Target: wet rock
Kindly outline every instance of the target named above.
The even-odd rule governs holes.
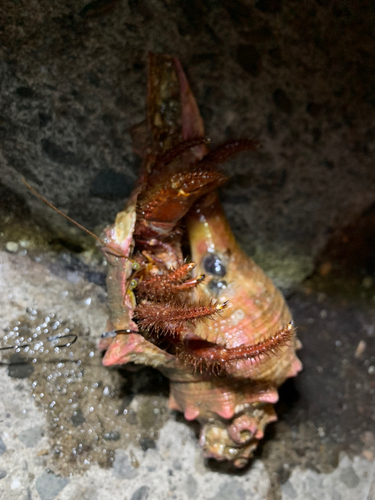
[[[41,500],[54,500],[61,490],[69,483],[69,479],[57,476],[55,474],[46,472],[37,478],[35,486]]]
[[[140,439],[140,445],[143,451],[147,451],[149,449],[155,449],[156,447],[156,445],[155,440],[154,440],[150,438],[146,437]]]
[[[103,439],[107,441],[118,441],[120,438],[120,433],[117,431],[111,431],[109,432],[108,432],[103,435]]]
[[[82,424],[86,422],[86,420],[81,409],[79,408],[75,411],[74,411],[72,416],[71,419],[72,422],[74,427],[77,427]]]
[[[24,379],[28,378],[34,371],[34,367],[28,362],[24,358],[20,353],[14,353],[9,360],[9,365],[7,371],[8,374],[11,378]]]

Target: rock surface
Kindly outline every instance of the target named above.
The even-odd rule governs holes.
[[[44,344],[19,353],[0,351],[0,498],[8,500],[113,500],[247,498],[254,500],[374,499],[375,343],[374,315],[375,279],[375,172],[373,164],[375,118],[373,12],[367,2],[296,2],[269,0],[194,1],[120,0],[61,2],[54,0],[35,2],[3,0],[0,6],[0,63],[1,85],[0,116],[0,285],[2,298],[0,346],[35,331]],[[148,50],[177,54],[186,69],[213,142],[247,136],[259,138],[263,148],[254,156],[244,154],[225,168],[231,179],[221,192],[225,207],[241,245],[285,288],[295,288],[289,301],[304,348],[300,353],[305,369],[299,377],[282,388],[278,406],[279,422],[267,430],[266,438],[250,468],[240,473],[202,460],[193,425],[167,409],[167,382],[153,371],[121,372],[102,368],[96,346],[97,338],[105,329],[107,315],[103,260],[90,241],[35,199],[20,182],[21,175],[62,210],[91,229],[99,230],[117,214],[137,177],[138,162],[132,151],[128,128],[143,119],[146,88],[146,57]],[[43,329],[53,328],[56,322],[81,336],[74,346],[54,352],[43,337]],[[314,271],[312,278],[300,283]]]
[[[129,128],[144,119],[146,87],[146,59],[148,51],[172,53],[180,58],[188,73],[210,137],[215,143],[238,137],[257,137],[263,149],[256,155],[243,154],[239,160],[223,167],[232,177],[221,195],[229,217],[242,246],[284,287],[292,286],[312,271],[314,261],[332,232],[353,220],[375,201],[373,159],[375,130],[374,57],[375,43],[372,35],[375,13],[367,2],[343,2],[319,1],[306,3],[233,0],[221,2],[202,0],[187,2],[110,0],[69,2],[51,0],[34,3],[4,0],[0,8],[3,29],[0,33],[0,73],[1,77],[0,130],[1,137],[0,174],[6,188],[15,190],[51,229],[67,234],[66,223],[47,210],[24,189],[19,180],[22,174],[58,207],[91,229],[108,223],[120,209],[136,178],[138,162],[131,149]]]

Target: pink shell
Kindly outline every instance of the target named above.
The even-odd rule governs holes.
[[[299,344],[296,338],[274,352],[253,357],[246,357],[228,364],[224,375],[216,376],[210,372],[197,373],[192,367],[147,340],[139,332],[127,335],[118,335],[113,342],[103,341],[101,347],[107,350],[103,359],[104,366],[117,365],[131,362],[156,367],[170,379],[170,408],[183,412],[187,420],[197,419],[202,425],[200,441],[205,457],[232,461],[237,468],[245,466],[264,433],[266,425],[277,419],[273,407],[278,399],[277,388],[289,377],[295,376],[303,367],[294,353]],[[229,304],[220,315],[191,327],[191,335],[230,349],[240,346],[250,346],[269,339],[291,322],[291,315],[283,297],[263,271],[243,252],[235,240],[215,192],[200,198],[185,216],[192,260],[197,263],[195,274],[206,273],[206,281],[195,290],[194,301],[212,298]],[[170,94],[179,87],[182,118],[181,131],[183,140],[204,135],[203,124],[197,105],[178,60],[164,56],[151,55],[150,60],[150,77],[148,102],[150,135],[160,140],[155,123],[159,123],[158,106],[168,101],[168,94],[161,83],[162,76],[153,83],[152,75],[160,73],[170,86]],[[129,294],[127,284],[132,272],[130,262],[108,255],[109,271],[107,283],[111,314],[108,330],[130,329],[137,332],[138,328],[132,317],[136,295]],[[119,214],[114,225],[107,229],[105,234],[111,245],[120,248],[126,255],[130,255],[134,244],[132,237],[134,229],[138,187],[124,211]],[[218,277],[213,269],[204,268],[206,256],[213,256],[219,260],[225,273],[219,272],[222,286],[217,286]],[[198,160],[208,152],[204,145],[190,151]],[[161,128],[172,127],[175,133],[176,124],[170,125],[162,123]]]

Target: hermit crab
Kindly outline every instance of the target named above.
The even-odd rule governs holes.
[[[107,287],[110,318],[99,347],[104,351],[103,364],[109,366],[131,363],[154,366],[170,379],[169,408],[182,412],[187,420],[198,420],[201,425],[200,443],[205,457],[231,461],[239,469],[247,464],[268,423],[277,420],[273,405],[278,399],[277,388],[289,377],[295,376],[302,368],[294,350],[299,347],[289,310],[281,294],[260,268],[241,249],[234,238],[219,201],[217,189],[226,179],[217,166],[239,151],[258,149],[257,141],[241,140],[227,143],[210,151],[199,111],[179,61],[171,56],[150,54],[146,122],[132,129],[134,150],[143,160],[140,177],[123,211],[118,214],[114,223],[105,229],[102,249],[108,261]]]
[[[24,182],[42,200],[98,240],[108,263],[107,288],[110,317],[99,346],[104,351],[103,362],[105,366],[132,364],[148,365],[157,368],[170,380],[169,408],[182,412],[187,420],[198,420],[201,425],[200,442],[205,457],[229,461],[240,469],[247,464],[264,433],[267,424],[277,419],[273,406],[278,400],[278,387],[288,378],[294,376],[303,368],[295,352],[301,345],[295,334],[290,312],[283,297],[268,277],[238,245],[226,219],[216,189],[227,180],[217,166],[238,152],[258,149],[258,142],[249,139],[228,142],[210,151],[198,107],[178,59],[169,56],[150,54],[146,121],[132,129],[133,149],[143,160],[139,179],[123,210],[119,212],[113,225],[106,228],[103,237],[99,238],[56,209]]]

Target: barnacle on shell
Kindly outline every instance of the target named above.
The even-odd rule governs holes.
[[[196,419],[202,424],[200,442],[205,457],[232,461],[237,468],[246,465],[264,432],[266,425],[277,419],[272,405],[278,400],[277,388],[289,377],[296,376],[302,365],[294,353],[298,344],[290,312],[281,294],[260,268],[239,247],[222,210],[216,190],[226,179],[216,166],[241,150],[257,150],[258,142],[250,140],[232,141],[210,151],[197,105],[178,59],[150,54],[147,108],[147,123],[132,130],[134,149],[143,159],[142,173],[136,187],[124,210],[119,213],[114,224],[104,231],[112,249],[118,249],[119,256],[107,254],[109,265],[107,283],[110,313],[108,329],[126,332],[109,341],[103,341],[102,348],[107,349],[102,362],[107,366],[132,362],[156,367],[170,379],[170,407],[184,413],[186,420]]]

